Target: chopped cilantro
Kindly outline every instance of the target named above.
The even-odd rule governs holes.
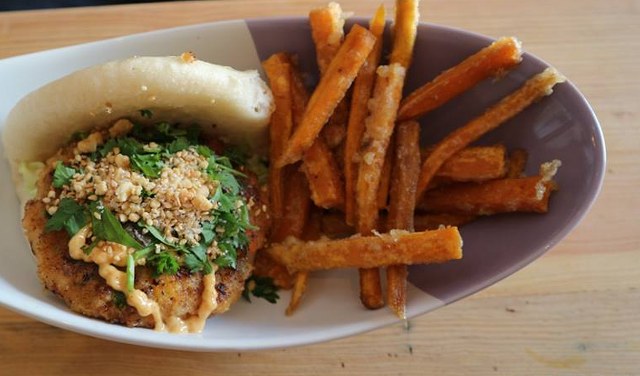
[[[179,151],[187,149],[192,144],[186,137],[180,136],[167,145],[167,152],[171,154],[173,154]]]
[[[263,277],[254,275],[247,279],[245,283],[245,287],[242,294],[247,301],[251,302],[250,295],[252,295],[258,298],[262,298],[273,304],[275,304],[279,298],[277,286],[274,283],[273,279],[269,277]]]
[[[235,269],[237,265],[237,253],[236,249],[228,242],[222,242],[217,245],[222,252],[214,261],[218,266],[222,267],[226,267]]]
[[[120,222],[111,211],[100,202],[92,202],[89,206],[91,217],[93,233],[98,239],[113,242],[137,249],[141,249],[144,247],[130,235],[122,226]],[[96,214],[97,214],[100,219],[96,218]]]
[[[57,231],[63,229],[67,231],[70,236],[74,235],[89,222],[89,216],[84,207],[79,204],[71,198],[62,198],[59,203],[57,211],[48,219],[45,227],[45,231]]]
[[[177,249],[178,245],[168,241],[164,235],[155,227],[150,225],[144,224],[142,226],[148,230],[150,235],[151,235],[158,241],[170,247],[175,248]]]
[[[160,154],[132,154],[130,157],[131,165],[133,168],[141,172],[148,177],[155,178],[159,177],[161,171],[165,163],[162,162]]]
[[[196,148],[196,152],[202,156],[206,158],[208,158],[212,156],[213,155],[213,151],[208,147],[204,145],[197,145]]]
[[[206,221],[201,224],[201,228],[202,230],[201,235],[204,243],[208,245],[210,245],[214,239],[215,235],[214,230],[215,230],[214,226],[212,222]]]
[[[130,156],[138,153],[143,151],[143,145],[136,140],[130,137],[125,137],[121,138],[112,138],[105,142],[98,151],[101,157],[104,157],[116,147],[119,148],[121,153],[125,155]]]
[[[112,300],[117,308],[122,310],[123,309],[127,306],[126,298],[125,294],[121,292],[116,290],[112,290]]]
[[[185,256],[184,260],[187,267],[192,272],[196,272],[200,271],[204,273],[204,274],[208,274],[212,272],[212,267],[207,254],[207,247],[201,243],[189,249]]]
[[[147,257],[146,265],[150,266],[152,268],[153,276],[157,277],[163,274],[171,275],[175,275],[179,270],[180,266],[178,261],[174,254],[168,251],[164,251],[156,254],[154,253]]]
[[[206,274],[211,273],[212,269],[207,253],[207,249],[213,240],[213,237],[207,237],[210,238],[209,243],[202,242],[199,244],[190,248],[173,243],[167,240],[165,236],[157,228],[147,225],[143,225],[155,239],[171,248],[184,254],[184,258],[185,266],[192,272],[196,272],[201,271]]]
[[[158,178],[166,160],[179,151],[192,148],[207,160],[207,167],[203,171],[211,179],[219,182],[218,188],[210,199],[218,205],[211,212],[211,219],[201,223],[201,234],[200,243],[195,245],[181,245],[168,240],[159,229],[141,223],[125,229],[114,214],[100,202],[91,202],[87,209],[71,200],[73,207],[64,208],[58,218],[52,218],[48,227],[52,229],[65,229],[76,232],[87,223],[91,222],[96,239],[118,243],[137,249],[127,260],[128,289],[132,289],[135,276],[135,263],[143,257],[155,276],[163,274],[176,274],[182,265],[191,272],[211,273],[213,269],[212,262],[221,267],[236,268],[237,251],[247,247],[249,241],[246,231],[253,228],[249,221],[249,215],[239,179],[247,177],[233,167],[247,162],[247,156],[241,149],[228,147],[224,155],[217,155],[212,149],[198,142],[200,129],[195,126],[181,128],[163,121],[152,126],[135,125],[127,136],[109,139],[90,156],[96,161],[107,156],[116,147],[120,153],[129,157],[131,168],[150,178]],[[61,164],[57,169],[57,180],[61,186],[68,182],[76,171]],[[213,261],[207,251],[214,241],[220,252]],[[139,115],[149,118],[153,115],[151,111],[142,109]],[[142,238],[135,232],[143,228],[149,231]],[[154,196],[152,192],[143,191],[141,195],[143,199]],[[97,241],[85,247],[85,252],[91,252]],[[159,145],[151,149],[148,144],[152,142]],[[164,245],[159,252],[156,248],[159,243]]]
[[[88,245],[83,246],[82,248],[83,252],[87,255],[89,255],[97,245],[99,240],[96,239]]]
[[[143,199],[147,198],[151,198],[155,197],[156,194],[154,192],[150,192],[144,189],[141,192],[140,197]]]
[[[56,188],[60,188],[69,183],[75,174],[79,173],[79,171],[73,168],[65,166],[62,162],[58,161],[55,167],[53,178],[53,186]]]
[[[73,142],[81,141],[89,136],[89,132],[87,131],[75,131],[71,136],[70,141]]]
[[[248,158],[248,153],[242,148],[235,146],[227,146],[224,150],[225,155],[233,164],[238,165],[245,165]]]
[[[180,128],[172,125],[166,122],[160,122],[150,126],[143,126],[138,124],[134,125],[131,134],[134,137],[139,140],[147,142],[165,143],[169,143],[171,142],[179,137],[184,137],[188,139],[191,144],[196,144],[199,136],[199,129],[196,125],[188,128]]]

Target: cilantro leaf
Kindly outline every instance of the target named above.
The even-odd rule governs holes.
[[[237,265],[236,266],[237,258],[237,253],[236,248],[229,244],[225,242],[218,243],[218,247],[222,252],[214,261],[218,266],[223,267],[227,267],[235,269]]]
[[[75,174],[79,173],[79,171],[73,168],[65,166],[62,162],[58,161],[55,167],[53,178],[53,186],[56,188],[60,188],[69,183]]]
[[[162,162],[160,154],[132,154],[130,157],[131,164],[133,168],[141,172],[148,177],[155,178],[159,177],[161,171],[165,163]]]
[[[191,248],[190,248],[184,259],[185,265],[189,268],[191,272],[196,272],[201,271],[205,274],[208,274],[212,272],[212,267],[209,261],[207,254],[207,248],[204,244],[199,244]]]
[[[207,239],[210,239],[210,243],[206,244],[202,242],[195,246],[190,248],[173,243],[167,240],[165,236],[156,227],[145,225],[144,226],[155,239],[164,244],[184,254],[184,262],[186,267],[192,272],[196,272],[201,271],[206,274],[211,273],[212,269],[207,253],[207,249],[213,240],[213,227],[206,226]]]
[[[94,235],[99,239],[120,244],[137,249],[141,249],[144,247],[137,241],[124,229],[119,221],[111,211],[100,202],[94,202],[90,204],[91,218]],[[96,218],[96,213],[97,213],[100,219]]]
[[[127,156],[131,157],[136,154],[144,152],[144,148],[142,144],[134,138],[128,137],[123,137],[116,140],[116,146],[120,149],[120,153]]]
[[[210,176],[215,180],[219,181],[223,188],[224,188],[230,193],[234,195],[238,194],[240,190],[240,185],[235,177],[231,173],[224,171],[217,173],[212,173]]]
[[[208,222],[203,222],[201,225],[202,230],[201,234],[204,244],[209,245],[213,242],[215,236],[213,223],[206,221]]]
[[[89,216],[84,207],[79,204],[74,200],[70,198],[62,198],[59,203],[57,211],[47,220],[45,227],[45,231],[57,231],[63,229],[65,229],[70,236],[74,235],[89,222]]]
[[[120,149],[120,154],[126,155],[130,157],[135,154],[140,153],[144,151],[142,144],[135,139],[131,137],[124,137],[120,138],[112,138],[108,140],[101,147],[98,151],[101,157],[104,157],[116,147]]]
[[[279,298],[278,291],[278,287],[274,283],[273,279],[269,277],[263,277],[254,275],[247,279],[245,283],[245,287],[243,291],[242,295],[247,301],[251,302],[250,294],[258,298],[262,298],[273,304],[275,304]]]
[[[155,227],[151,225],[143,224],[144,228],[146,228],[153,237],[160,242],[170,247],[177,249],[179,248],[179,246],[167,240],[165,236],[160,232],[160,230]]]
[[[196,148],[196,152],[202,156],[208,159],[209,158],[213,155],[213,151],[207,146],[203,145],[197,145]]]
[[[187,149],[191,144],[191,143],[186,137],[180,136],[167,145],[167,152],[171,154],[173,154],[179,151]]]
[[[147,258],[146,264],[152,268],[154,277],[157,277],[163,274],[171,275],[175,275],[179,270],[180,266],[178,261],[172,253],[168,251],[164,251],[157,254],[153,254]]]
[[[238,165],[245,165],[248,158],[248,153],[242,148],[235,146],[227,146],[224,150],[225,155],[233,164]]]
[[[121,292],[116,290],[112,290],[112,300],[117,308],[122,310],[123,309],[127,306],[126,298],[125,294]]]
[[[117,146],[117,140],[113,138],[112,138],[108,140],[98,149],[98,154],[103,158]]]
[[[179,137],[184,137],[192,144],[196,144],[199,136],[199,127],[195,126],[184,128],[180,128],[169,123],[165,122],[160,122],[150,126],[144,126],[136,124],[132,130],[131,134],[138,139],[146,142],[169,143],[175,140]]]

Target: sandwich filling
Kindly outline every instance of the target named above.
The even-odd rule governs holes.
[[[177,332],[201,332],[206,320],[217,308],[216,271],[220,268],[235,268],[239,251],[248,249],[250,241],[248,232],[256,229],[250,222],[250,210],[258,205],[250,195],[246,195],[240,182],[247,176],[234,167],[233,155],[220,155],[200,140],[197,127],[182,129],[164,122],[146,127],[135,125],[125,118],[117,121],[108,129],[78,136],[76,142],[61,150],[47,162],[52,178],[47,180],[48,186],[40,188],[40,199],[47,216],[44,232],[66,230],[69,236],[68,247],[71,259],[97,264],[99,276],[142,317],[152,316],[155,330]],[[156,301],[136,285],[136,270],[147,268],[153,277],[186,273],[202,275],[201,297],[197,310],[186,316],[165,315]]]

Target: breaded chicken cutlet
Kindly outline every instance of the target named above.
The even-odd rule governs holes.
[[[122,118],[109,129],[81,136],[79,141],[69,144],[48,160],[37,184],[37,196],[26,204],[23,223],[27,237],[37,261],[39,277],[46,288],[62,298],[71,309],[84,315],[130,326],[147,327],[176,332],[200,332],[207,317],[225,312],[238,299],[251,272],[251,256],[263,243],[268,220],[255,175],[208,145],[218,147],[219,143],[201,143],[195,128],[177,128],[166,123],[141,128]]]

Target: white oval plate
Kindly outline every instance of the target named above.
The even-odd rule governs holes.
[[[313,274],[303,303],[295,315],[286,318],[284,311],[289,299],[289,292],[281,292],[281,299],[275,306],[257,298],[251,303],[240,300],[227,314],[209,319],[204,333],[192,335],[174,335],[110,324],[73,313],[56,297],[43,289],[37,278],[35,264],[21,230],[19,206],[11,182],[8,163],[4,159],[0,164],[0,240],[0,304],[25,315],[52,325],[93,336],[138,345],[196,351],[253,350],[308,344],[356,334],[399,321],[388,309],[369,311],[360,305],[356,270],[338,271]],[[591,164],[587,173],[579,175],[570,183],[583,190],[572,196],[559,196],[554,204],[569,208],[568,214],[558,211],[545,217],[524,215],[514,219],[488,219],[463,230],[466,259],[446,266],[412,267],[408,301],[408,317],[414,317],[479,290],[516,271],[542,254],[569,232],[584,215],[597,195],[604,171],[604,146],[599,126],[588,105],[573,86],[567,84],[549,101],[543,101],[525,117],[522,125],[551,124],[558,118],[563,129],[571,129],[571,137],[562,136],[569,161],[574,154],[586,154]],[[0,75],[3,79],[3,89],[0,93],[0,119],[4,119],[12,107],[22,96],[44,84],[81,68],[115,59],[139,55],[178,55],[185,51],[193,51],[199,59],[243,69],[259,69],[261,60],[273,51],[286,50],[300,54],[303,69],[313,70],[313,48],[306,20],[302,18],[271,19],[227,21],[158,31],[20,56],[0,61]],[[440,26],[420,24],[415,62],[419,64],[431,46],[437,47],[438,64],[414,65],[409,75],[408,87],[413,87],[489,43],[489,38]],[[467,94],[477,106],[485,106],[521,83],[534,71],[541,71],[546,64],[527,54],[521,72],[516,71],[496,85],[481,85]],[[502,230],[495,226],[507,226],[517,240],[518,232],[535,234],[537,238],[512,250]],[[446,110],[458,117],[477,108],[462,108],[450,107],[435,115],[446,119]],[[518,140],[532,137],[524,133],[507,135],[508,146],[519,146]],[[553,137],[545,137],[528,146],[535,149],[540,145],[553,148]],[[479,230],[483,235],[483,242],[474,241]],[[587,146],[583,140],[596,140]],[[583,171],[585,166],[579,165],[576,171]]]

